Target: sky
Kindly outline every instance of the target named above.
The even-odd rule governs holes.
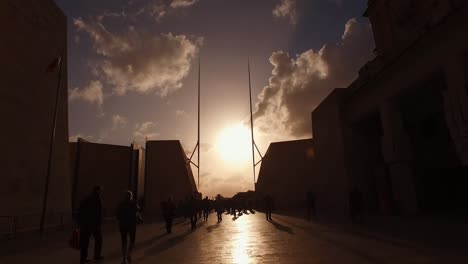
[[[199,61],[201,66],[201,127],[200,182],[199,191],[211,197],[219,194],[230,196],[238,192],[253,189],[252,154],[250,145],[249,100],[247,63],[250,59],[255,140],[263,155],[271,142],[308,138],[312,137],[311,111],[335,88],[345,88],[356,78],[360,67],[373,58],[374,43],[369,21],[361,16],[366,8],[367,0],[119,0],[81,1],[55,0],[68,17],[68,58],[69,124],[70,142],[80,137],[92,142],[123,145],[130,145],[133,141],[144,145],[145,140],[179,140],[189,156],[197,141],[197,86]]]

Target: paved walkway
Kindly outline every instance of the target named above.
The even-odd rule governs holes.
[[[161,223],[139,225],[133,262],[138,264],[181,263],[305,263],[309,264],[320,263],[422,263],[468,263],[468,252],[451,252],[428,248],[418,247],[399,241],[386,240],[344,232],[315,223],[292,217],[273,215],[273,222],[267,222],[263,213],[245,214],[237,218],[225,214],[221,223],[217,225],[215,214],[211,214],[208,222],[199,222],[197,231],[191,232],[188,222],[177,221],[172,234],[166,235]],[[68,234],[63,233],[55,238],[43,242],[21,252],[13,250],[0,252],[0,264],[61,263],[79,263],[78,251],[68,248],[66,244]],[[114,226],[108,226],[109,231],[105,233],[103,253],[106,259],[101,264],[120,263],[119,234],[113,231]]]

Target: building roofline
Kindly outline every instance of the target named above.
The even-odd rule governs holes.
[[[307,141],[313,141],[313,138],[307,138],[303,139],[289,140],[283,141],[271,142],[270,145],[277,144],[285,144],[295,142],[297,143],[302,141],[306,142]]]
[[[165,143],[174,142],[180,142],[180,140],[147,140],[146,143],[157,142],[167,142]]]
[[[367,7],[362,16],[364,17],[368,17],[369,13],[369,10],[372,6],[375,1],[376,0],[368,0]]]
[[[75,142],[69,142],[69,144],[73,144],[82,143],[98,145],[106,146],[117,147],[122,147],[131,148],[131,146],[129,145],[119,145],[104,143],[100,143],[92,142],[85,140],[81,138],[79,138],[79,141]]]

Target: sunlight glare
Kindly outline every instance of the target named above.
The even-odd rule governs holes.
[[[239,124],[225,128],[218,136],[216,145],[216,149],[223,159],[224,160],[234,165],[238,165],[242,163],[248,162],[251,158],[251,137],[249,129],[241,123]]]

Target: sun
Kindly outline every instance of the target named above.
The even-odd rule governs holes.
[[[242,124],[238,124],[233,126],[228,127],[222,130],[219,134],[216,141],[216,149],[218,153],[219,153],[223,160],[234,165],[238,165],[247,162],[251,159],[251,137],[250,132],[248,128]]]

